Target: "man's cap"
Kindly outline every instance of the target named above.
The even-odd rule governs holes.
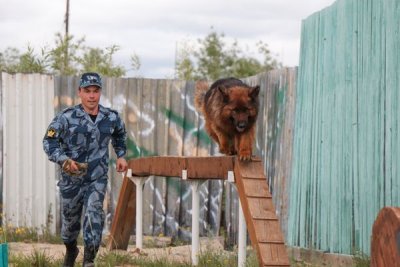
[[[88,73],[83,73],[80,79],[80,83],[79,87],[84,88],[93,85],[97,86],[101,88],[102,88],[102,81],[100,76],[98,73],[88,72]]]

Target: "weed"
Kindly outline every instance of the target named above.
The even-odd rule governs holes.
[[[187,245],[192,244],[188,241],[186,241],[176,236],[172,237],[172,238],[170,246],[175,247]]]
[[[100,254],[96,259],[97,266],[114,266],[121,265],[134,264],[134,260],[133,259],[130,255],[122,253],[119,253],[112,251],[111,252],[105,253]]]
[[[9,259],[9,263],[13,264],[13,266],[20,267],[52,267],[61,266],[62,264],[62,259],[54,259],[47,255],[45,251],[41,251],[35,250],[28,256],[11,254]]]
[[[51,232],[51,226],[53,223],[53,216],[51,212],[51,204],[47,213],[47,218],[46,225],[42,225],[42,228],[34,227],[16,227],[9,223],[6,223],[7,219],[2,213],[0,216],[4,225],[0,229],[0,243],[7,242],[44,242],[48,243],[57,244],[62,243],[62,238],[58,235],[56,235]]]
[[[253,250],[248,250],[247,253],[246,263],[246,267],[258,267],[259,265],[259,264],[256,252]]]
[[[51,233],[49,229],[45,228],[45,227],[40,230],[38,228],[20,227],[13,227],[9,225],[4,227],[0,227],[0,235],[2,236],[1,241],[6,242],[43,242],[55,244],[59,244],[63,242],[60,236]]]
[[[360,251],[357,250],[353,252],[353,262],[355,267],[369,267],[370,265],[370,257],[364,253]]]
[[[199,260],[199,266],[213,266],[217,267],[234,266],[237,264],[237,256],[230,253],[225,253],[221,251],[206,251],[200,255]]]

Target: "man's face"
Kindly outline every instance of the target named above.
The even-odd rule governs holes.
[[[84,108],[91,111],[97,109],[99,102],[101,94],[101,88],[100,88],[96,86],[90,86],[83,88],[79,88],[78,94],[81,100],[81,102]]]

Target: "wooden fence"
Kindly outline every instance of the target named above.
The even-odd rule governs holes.
[[[201,156],[216,155],[218,149],[205,132],[203,119],[195,110],[193,105],[194,83],[185,81],[124,78],[105,78],[101,104],[119,110],[126,124],[128,135],[128,158],[157,155],[188,156]],[[282,219],[283,229],[287,226],[288,182],[290,175],[291,147],[293,128],[296,68],[273,71],[244,79],[250,85],[260,84],[261,88],[261,107],[257,127],[256,155],[262,157],[279,215]],[[152,176],[145,185],[144,194],[144,233],[148,235],[164,235],[177,237],[184,240],[190,240],[191,214],[191,192],[189,184],[175,177],[161,178]],[[201,186],[200,210],[201,236],[217,235],[223,226],[228,236],[228,241],[232,244],[236,242],[238,222],[238,197],[234,187],[221,181],[208,181]],[[50,77],[52,82],[42,93],[35,92],[42,101],[31,101],[31,106],[47,104],[54,109],[54,113],[79,102],[77,95],[78,77],[52,77],[44,76],[47,82]],[[28,168],[24,175],[12,174],[18,176],[19,184],[9,183],[7,189],[7,196],[14,196],[13,201],[2,200],[7,203],[6,211],[29,209],[35,215],[35,206],[30,204],[35,202],[35,194],[23,197],[21,195],[29,181],[56,180],[58,176],[56,171],[32,174]],[[114,171],[115,161],[111,161],[110,180],[106,205],[108,227],[112,219],[122,181],[121,175]],[[29,91],[44,85],[39,79],[31,79],[32,75],[25,74],[11,75],[2,73],[2,93],[7,92],[12,88],[19,90],[22,79],[30,82]],[[20,157],[26,145],[12,160],[6,150],[2,152],[3,157],[8,158],[7,163],[3,168],[3,173],[9,173],[19,166],[26,166],[27,157]],[[26,116],[35,127],[32,131],[38,131],[36,144],[41,141],[50,120],[35,120],[35,116]],[[24,221],[7,211],[6,218],[14,225],[25,225]],[[59,207],[58,199],[52,196],[45,207]],[[47,220],[43,219],[28,225],[40,227]],[[12,143],[17,144],[23,136],[15,135]],[[3,181],[18,178],[9,176],[1,176]],[[57,192],[53,182],[48,192]],[[17,132],[18,128],[8,128],[8,133]],[[20,125],[27,123],[22,115]],[[22,104],[26,94],[20,94]],[[40,148],[35,153],[45,154]],[[5,117],[5,121],[10,121],[13,117]],[[44,159],[35,165],[43,165]],[[59,210],[55,208],[52,212],[58,214]],[[7,149],[17,149],[16,145]],[[41,193],[45,195],[47,191]]]
[[[400,2],[393,0],[338,0],[332,6],[317,13],[304,20],[302,27],[301,56],[299,70],[296,103],[295,135],[293,151],[293,171],[291,183],[288,241],[291,245],[338,253],[350,253],[360,251],[369,254],[372,225],[380,209],[387,205],[400,206],[400,175],[398,166],[400,157],[399,115],[400,111],[400,34]]]
[[[138,79],[106,79],[103,100],[123,114],[129,136],[128,144],[129,148],[128,158],[153,155],[204,156],[217,154],[218,149],[204,131],[204,121],[195,110],[193,105],[194,91],[194,83],[181,81]],[[279,214],[287,215],[287,181],[291,169],[277,164],[284,158],[290,157],[292,135],[293,115],[287,119],[285,115],[294,111],[294,99],[296,69],[283,69],[244,79],[249,85],[261,85],[261,105],[258,123],[256,153],[264,159],[270,182],[273,186],[274,198]],[[144,234],[176,236],[184,240],[189,240],[191,231],[191,192],[190,185],[173,177],[166,179],[153,177],[145,184],[144,197]],[[238,229],[238,197],[234,187],[221,181],[209,181],[201,186],[200,213],[200,234],[205,235],[217,235],[222,224],[230,242],[235,243]],[[110,220],[113,213],[121,183],[117,173],[112,173],[110,196]],[[60,98],[68,95],[72,98],[74,91],[64,84],[77,84],[68,77],[60,77]],[[62,109],[66,104],[60,99]],[[283,146],[286,150],[276,150]],[[283,219],[282,224],[286,224],[287,219]]]

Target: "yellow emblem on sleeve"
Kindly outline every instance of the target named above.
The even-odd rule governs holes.
[[[55,137],[56,132],[54,128],[50,128],[47,133],[47,137],[51,138]]]

